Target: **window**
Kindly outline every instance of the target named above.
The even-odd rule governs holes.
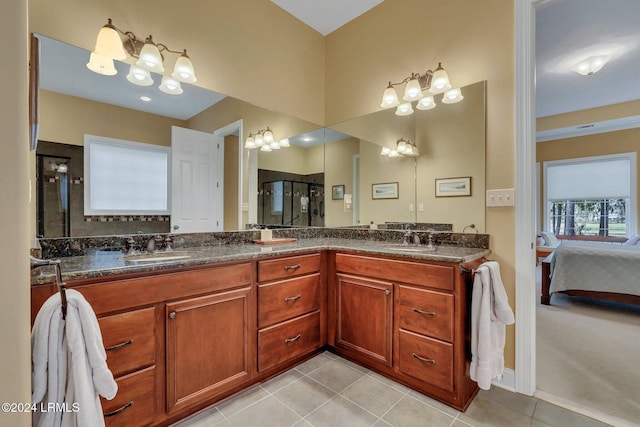
[[[602,156],[545,162],[544,167],[546,208],[545,217],[546,228],[557,235],[591,235],[624,237],[635,233],[636,190],[635,153],[625,153],[617,155]]]
[[[153,145],[89,135],[85,135],[84,140],[85,147],[84,154],[85,191],[84,209],[85,215],[162,215],[170,213],[168,186],[169,182],[169,148]]]

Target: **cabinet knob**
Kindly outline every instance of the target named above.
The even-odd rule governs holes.
[[[178,225],[174,225],[173,228],[175,230],[177,230],[181,227]]]
[[[168,316],[171,319],[175,319],[176,317],[176,312],[170,312]]]
[[[390,290],[385,290],[385,295],[388,296],[392,293],[391,292]]]

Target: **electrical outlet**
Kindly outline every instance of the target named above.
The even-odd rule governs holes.
[[[420,212],[424,212],[424,204],[422,203],[421,202],[418,206],[418,209]]]
[[[487,190],[486,195],[486,206],[488,207],[515,206],[515,192],[513,188],[507,189]]]
[[[413,212],[414,210],[414,204],[412,203],[410,204],[409,205],[409,212]]]

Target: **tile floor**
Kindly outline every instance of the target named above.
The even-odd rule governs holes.
[[[513,393],[494,387],[489,391],[480,391],[466,412],[462,413],[371,371],[328,352],[324,352],[264,383],[252,387],[175,425],[174,427],[236,426],[243,427],[281,427],[285,426],[306,427],[325,427],[394,426],[401,427],[418,426],[441,427],[495,426],[516,427],[520,426],[543,427],[595,427],[608,425],[535,398]]]

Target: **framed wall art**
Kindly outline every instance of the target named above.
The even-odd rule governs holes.
[[[392,182],[390,183],[384,183],[372,184],[372,199],[399,199],[399,193],[398,182]]]
[[[458,177],[454,178],[435,179],[435,197],[440,197],[471,196],[471,177]]]

